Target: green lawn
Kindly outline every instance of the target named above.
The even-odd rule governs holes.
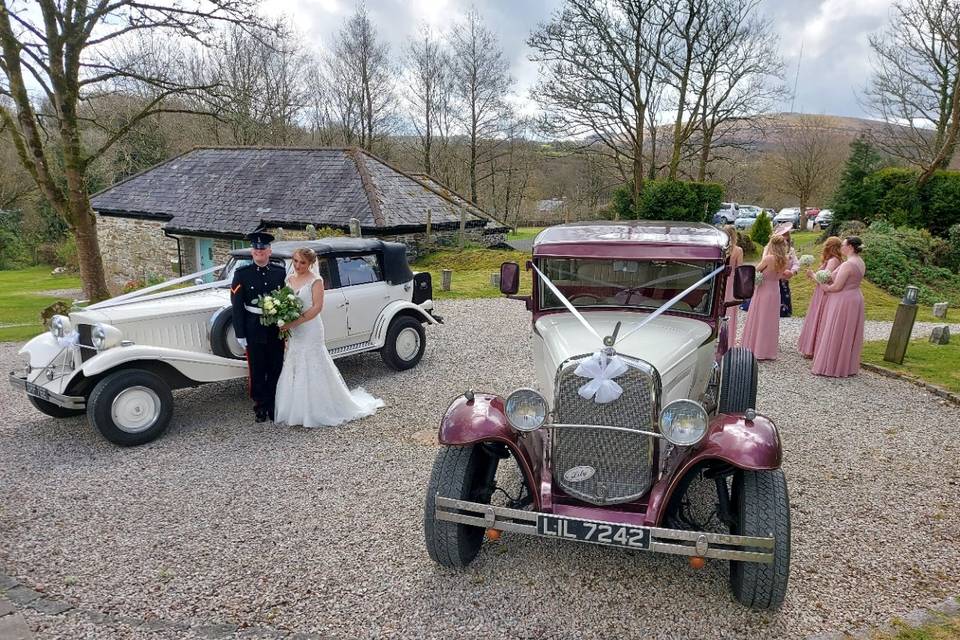
[[[908,346],[903,364],[899,365],[882,360],[886,347],[886,341],[865,342],[862,357],[862,361],[884,367],[938,386],[955,393],[960,393],[960,336],[951,336],[951,343],[946,345],[935,345],[930,343],[926,337],[913,340]]]
[[[518,227],[511,233],[507,235],[507,240],[532,240],[538,233],[544,229],[544,227]]]
[[[23,341],[45,330],[40,321],[40,312],[58,299],[58,296],[44,295],[44,291],[67,289],[76,289],[81,287],[80,279],[73,274],[51,275],[51,267],[39,266],[21,270],[7,271],[0,271],[0,341]],[[67,296],[59,298],[70,301]]]
[[[428,271],[432,274],[434,295],[437,300],[452,299],[500,297],[500,289],[489,284],[491,274],[499,273],[501,263],[508,261],[516,261],[521,267],[521,287],[520,294],[525,295],[531,293],[531,273],[523,269],[524,264],[530,257],[528,253],[508,250],[494,250],[478,248],[467,248],[463,250],[438,250],[416,261],[411,267],[416,271]],[[450,291],[443,291],[441,287],[441,272],[444,268],[453,270]]]

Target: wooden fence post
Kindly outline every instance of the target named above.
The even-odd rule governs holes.
[[[426,216],[426,243],[428,246],[432,244],[432,210],[428,209]]]
[[[466,214],[466,209],[461,209],[460,229],[459,234],[459,247],[462,251],[465,245],[465,236]]]
[[[442,275],[441,286],[442,290],[447,291],[451,291],[452,281],[452,270],[448,269],[443,269],[441,275]]]

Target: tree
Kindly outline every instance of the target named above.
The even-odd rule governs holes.
[[[864,180],[883,165],[882,157],[866,138],[861,136],[853,140],[850,145],[850,153],[844,166],[838,186],[831,200],[831,209],[833,213],[833,221],[837,223],[852,219],[865,220],[865,216],[873,215],[872,206],[873,200],[864,188]]]
[[[806,229],[807,222],[806,207],[811,201],[811,197],[825,189],[832,175],[836,174],[841,161],[837,154],[835,137],[831,133],[830,120],[816,116],[801,116],[794,122],[788,122],[780,132],[779,147],[771,162],[780,191],[799,200],[801,219],[801,229]]]
[[[186,0],[166,7],[133,0],[99,0],[94,3],[38,0],[34,3],[0,0],[0,93],[13,104],[0,106],[0,117],[17,150],[18,158],[49,203],[65,221],[76,238],[81,276],[87,298],[96,300],[109,295],[97,239],[97,228],[87,189],[87,174],[92,164],[144,119],[165,111],[185,111],[184,104],[171,98],[211,89],[185,80],[185,62],[177,47],[170,47],[170,38],[186,37],[202,45],[209,45],[208,38],[217,23],[240,23],[252,29],[259,25],[252,0]],[[82,111],[91,99],[122,91],[139,90],[145,101],[121,123],[105,124],[96,112],[87,114]],[[88,146],[84,139],[85,127],[103,133],[96,146]],[[44,101],[35,102],[29,93],[32,86],[38,86]],[[164,47],[159,46],[159,37],[165,38]]]
[[[669,38],[670,23],[665,17],[666,6],[656,0],[567,0],[548,23],[540,26],[528,39],[528,44],[535,52],[530,59],[540,63],[540,80],[532,93],[544,112],[542,126],[546,133],[557,136],[590,137],[584,149],[604,154],[615,162],[624,183],[632,185],[634,203],[639,201],[644,179],[644,139],[647,111],[660,81],[662,56]]]
[[[469,146],[470,201],[477,204],[478,190],[478,166],[481,162],[481,141],[494,139],[503,130],[505,99],[514,81],[508,72],[509,66],[495,35],[485,25],[476,9],[470,9],[463,21],[454,25],[450,36],[453,53],[453,68],[456,92],[461,104],[459,111]]]
[[[960,3],[956,0],[902,0],[894,4],[892,22],[885,31],[870,38],[874,71],[866,96],[868,106],[887,123],[874,141],[882,150],[920,169],[919,185],[926,183],[937,170],[947,168],[955,154],[960,130]]]
[[[447,143],[449,131],[449,123],[453,107],[453,75],[450,64],[450,53],[447,48],[433,33],[428,26],[423,26],[417,39],[408,40],[404,54],[405,74],[407,90],[405,94],[409,117],[418,139],[418,153],[422,170],[428,174],[433,174],[434,144],[438,137],[443,145]]]
[[[393,83],[394,71],[388,44],[378,40],[376,30],[362,3],[345,24],[336,38],[332,52],[327,58],[329,89],[333,97],[334,107],[339,116],[345,144],[353,144],[355,140],[363,148],[370,151],[383,142],[395,125],[397,103],[395,88]]]

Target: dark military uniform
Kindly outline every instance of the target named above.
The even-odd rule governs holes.
[[[284,346],[276,326],[262,326],[259,311],[254,302],[260,295],[267,294],[285,285],[286,272],[282,266],[272,263],[262,267],[253,263],[236,270],[231,287],[231,297],[233,308],[233,324],[237,338],[246,339],[249,374],[249,390],[258,420],[267,416],[273,419],[276,388],[283,364]]]

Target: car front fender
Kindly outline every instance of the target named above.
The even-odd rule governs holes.
[[[413,315],[420,321],[435,325],[439,322],[429,313],[420,306],[411,302],[403,300],[398,300],[390,303],[382,309],[374,325],[371,341],[378,345],[382,345],[385,341],[387,332],[394,317],[403,312]]]
[[[504,444],[509,448],[526,480],[528,491],[533,499],[536,508],[540,509],[539,483],[538,479],[542,466],[542,435],[537,431],[521,435],[511,428],[504,413],[504,399],[498,395],[478,392],[472,394],[472,400],[467,393],[457,397],[449,407],[441,422],[437,439],[441,445],[454,446],[464,446],[486,442],[494,442]]]
[[[740,414],[719,414],[712,420],[707,434],[698,446],[692,447],[669,461],[664,471],[663,478],[651,491],[647,513],[647,522],[659,526],[674,491],[686,475],[700,464],[714,462],[729,464],[738,469],[758,471],[781,468],[782,449],[777,426],[768,418],[759,414],[752,420],[748,420]]]
[[[247,361],[243,360],[228,359],[211,354],[144,345],[131,345],[114,347],[100,352],[83,363],[82,372],[88,378],[96,376],[135,361],[161,361],[173,367],[188,379],[198,383],[204,383],[244,377],[248,375]]]

